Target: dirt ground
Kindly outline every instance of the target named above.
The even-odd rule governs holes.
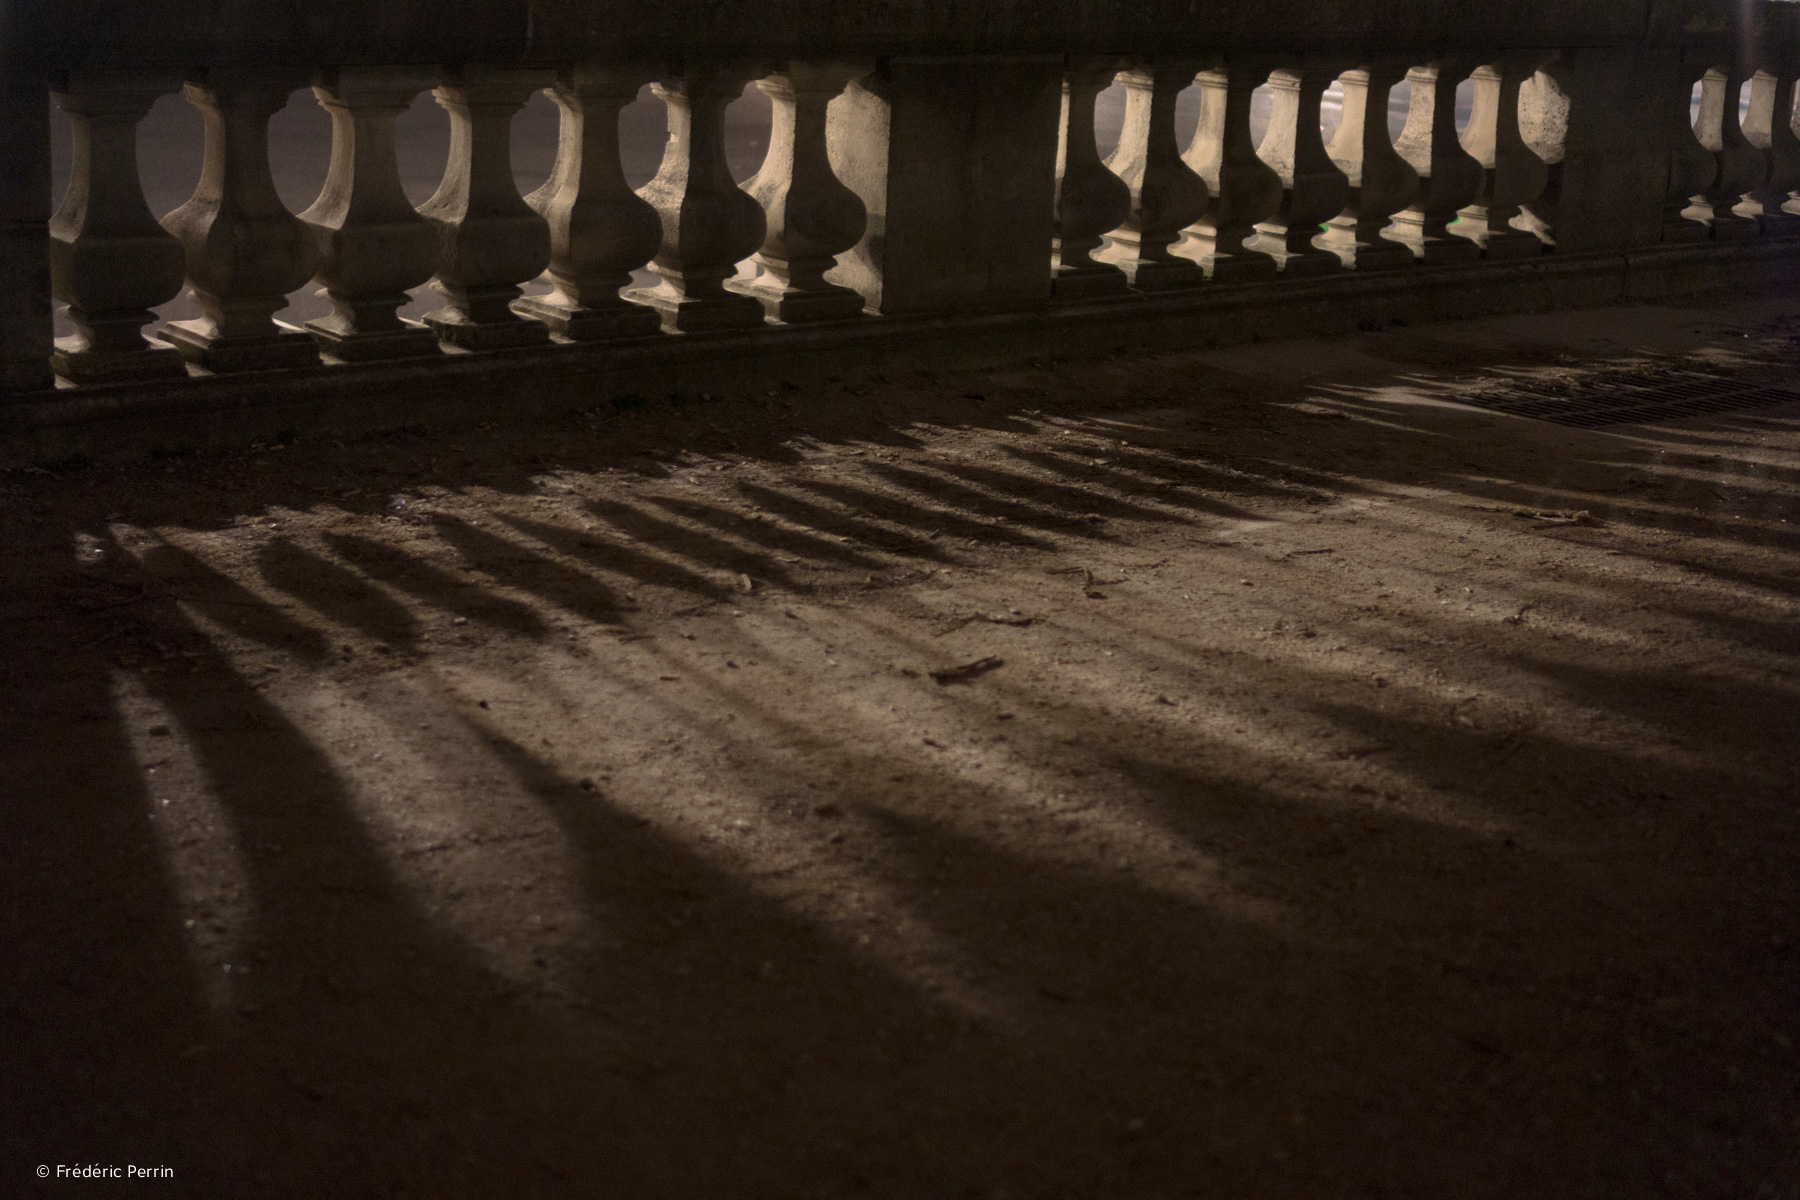
[[[1447,403],[1516,375],[1570,379],[1657,362],[1791,379],[1800,339],[1794,302],[1752,298],[1392,329],[1344,338],[706,397],[606,397],[566,424],[276,445],[228,455],[14,473],[0,479],[0,843],[0,1195],[758,1198],[1713,1197],[1800,1199],[1800,755],[1800,405],[1638,428],[1580,431]],[[37,1182],[38,1165],[168,1166],[170,1180]]]

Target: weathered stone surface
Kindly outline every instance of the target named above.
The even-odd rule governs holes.
[[[417,210],[438,232],[436,287],[449,301],[447,307],[427,315],[424,322],[444,341],[468,349],[482,350],[540,344],[549,339],[544,324],[520,317],[510,306],[522,294],[519,285],[538,277],[550,263],[550,231],[544,218],[523,201],[514,179],[511,157],[511,119],[532,94],[553,80],[549,72],[463,67],[449,74],[434,94],[451,119],[451,141],[448,167],[438,191]]]
[[[1752,79],[1752,94],[1749,109],[1742,121],[1743,136],[1766,155],[1767,169],[1762,179],[1747,193],[1735,211],[1759,221],[1766,236],[1800,236],[1800,198],[1795,197],[1800,185],[1800,138],[1796,134],[1796,86],[1800,79],[1800,63],[1771,70],[1758,70]]]
[[[1426,52],[1509,45],[1598,47],[1676,41],[1697,29],[1729,27],[1741,8],[1739,0],[1511,0],[1506,4],[1456,5],[1434,0],[1266,0],[1195,4],[1187,0],[995,0],[955,4],[910,0],[879,4],[829,4],[814,0],[740,0],[723,9],[655,0],[299,0],[132,0],[57,0],[49,14],[48,60],[55,65],[286,63],[309,70],[321,63],[472,62],[545,64],[581,60],[859,55],[1066,54],[1073,48],[1144,54],[1392,48]]]
[[[1394,216],[1395,224],[1389,236],[1408,246],[1421,261],[1430,264],[1466,260],[1479,255],[1479,245],[1463,229],[1450,229],[1462,209],[1480,194],[1484,180],[1483,165],[1468,153],[1459,140],[1455,116],[1455,87],[1472,65],[1457,59],[1443,58],[1407,71],[1412,96],[1407,121],[1394,150],[1418,172],[1421,190],[1418,200]]]
[[[1151,291],[1204,283],[1206,275],[1192,259],[1172,252],[1172,247],[1183,239],[1183,230],[1206,213],[1209,194],[1206,183],[1183,160],[1175,129],[1175,108],[1180,93],[1190,84],[1199,67],[1198,61],[1159,56],[1153,66],[1134,68],[1117,77],[1126,90],[1126,110],[1119,143],[1104,165],[1127,185],[1132,205],[1123,223],[1110,233],[1111,244],[1094,257],[1120,266],[1136,290]]]
[[[860,196],[868,210],[868,231],[829,278],[861,292],[869,306],[880,313],[977,312],[1040,307],[1049,301],[1054,178],[1063,67],[1060,59],[967,63],[892,61],[885,70],[852,85],[833,104],[828,136],[831,158],[840,178]]]
[[[1322,224],[1342,212],[1350,200],[1349,178],[1330,158],[1321,136],[1320,115],[1322,92],[1334,82],[1338,71],[1323,64],[1274,71],[1267,84],[1273,92],[1272,115],[1257,154],[1282,178],[1283,194],[1280,209],[1260,225],[1251,247],[1273,257],[1287,279],[1327,274],[1343,269],[1340,257],[1315,245],[1322,236]]]
[[[272,316],[286,305],[286,295],[312,278],[320,262],[314,232],[284,207],[270,175],[267,129],[270,117],[285,106],[295,81],[267,72],[218,71],[185,86],[186,97],[203,115],[206,133],[205,164],[193,198],[161,220],[164,227],[183,243],[190,294],[204,313],[200,319],[170,323],[161,334],[191,361],[215,371],[306,366],[318,360],[311,338],[275,323]]]
[[[1326,152],[1350,183],[1350,200],[1343,212],[1329,220],[1319,246],[1336,254],[1345,266],[1362,272],[1411,266],[1415,259],[1409,248],[1385,236],[1391,217],[1409,206],[1418,194],[1419,176],[1415,168],[1398,154],[1387,128],[1388,95],[1407,70],[1396,61],[1382,60],[1341,75],[1343,117]]]
[[[555,288],[549,297],[520,299],[512,304],[515,312],[542,321],[558,334],[580,341],[601,341],[655,335],[662,323],[656,310],[624,300],[619,293],[656,252],[661,242],[661,221],[655,209],[629,187],[620,164],[619,113],[654,75],[648,66],[581,66],[564,71],[550,93],[561,111],[557,157],[549,179],[525,201],[548,222],[552,251],[547,276]]]
[[[80,73],[63,80],[53,98],[72,123],[71,184],[49,226],[53,293],[66,304],[76,335],[58,340],[52,362],[57,374],[75,381],[186,375],[182,356],[168,345],[148,343],[140,331],[155,318],[149,310],[178,296],[183,283],[185,259],[181,243],[161,227],[147,205],[140,180],[136,140],[138,123],[160,96],[179,90],[179,78],[132,73],[95,75]]]
[[[663,241],[652,265],[662,281],[656,288],[633,290],[629,298],[660,310],[667,332],[687,332],[757,326],[765,321],[761,304],[724,287],[742,262],[763,243],[767,230],[763,207],[735,184],[724,149],[724,109],[757,73],[752,67],[694,63],[655,86],[668,109],[669,138],[658,175],[638,193],[660,214]]]
[[[1487,258],[1530,258],[1543,252],[1546,240],[1532,231],[1530,219],[1521,219],[1522,207],[1539,198],[1549,181],[1549,165],[1526,143],[1520,127],[1521,89],[1549,56],[1540,52],[1504,56],[1473,71],[1474,99],[1469,121],[1461,139],[1464,150],[1484,169],[1481,193],[1459,213],[1457,232],[1476,241]]]
[[[1195,80],[1201,91],[1200,115],[1194,137],[1182,158],[1207,184],[1210,196],[1207,212],[1185,231],[1190,239],[1177,250],[1196,259],[1213,282],[1244,282],[1275,277],[1276,261],[1268,255],[1246,247],[1246,240],[1255,236],[1257,225],[1277,213],[1284,193],[1281,176],[1258,156],[1249,128],[1252,93],[1269,77],[1269,63],[1240,58],[1219,69],[1200,71]]]
[[[1092,252],[1103,246],[1105,235],[1125,222],[1133,208],[1130,188],[1099,159],[1095,135],[1094,114],[1096,96],[1113,82],[1117,63],[1078,62],[1070,67],[1064,81],[1055,191],[1052,288],[1058,299],[1078,299],[1127,292],[1128,278],[1117,266],[1095,261]]]
[[[826,130],[829,104],[850,82],[871,72],[873,63],[792,63],[785,72],[760,80],[758,86],[773,102],[770,143],[761,170],[743,189],[762,206],[768,228],[756,258],[758,277],[740,289],[760,302],[771,319],[787,323],[857,317],[863,312],[864,298],[853,289],[827,282],[824,275],[837,266],[837,256],[855,246],[867,228],[867,212],[862,200],[837,177],[831,165]]]
[[[1692,198],[1694,209],[1711,227],[1715,240],[1734,240],[1758,236],[1760,228],[1754,218],[1734,212],[1746,193],[1767,178],[1769,164],[1762,151],[1746,138],[1740,126],[1739,97],[1747,76],[1736,64],[1710,69],[1702,79],[1701,107],[1694,126],[1696,138],[1712,154],[1717,168],[1712,185]]]
[[[416,212],[403,191],[397,164],[395,122],[418,94],[432,85],[432,73],[416,70],[349,67],[328,72],[313,90],[333,121],[333,144],[330,171],[319,198],[301,217],[316,233],[322,259],[317,278],[336,311],[331,316],[306,324],[322,348],[344,359],[362,360],[435,354],[439,347],[431,332],[403,325],[396,311],[410,300],[407,291],[428,281],[435,271],[439,233]]]

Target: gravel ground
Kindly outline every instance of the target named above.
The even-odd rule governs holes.
[[[0,1195],[71,1195],[100,1185],[33,1178],[39,1165],[168,1166],[174,1178],[109,1189],[192,1196],[1001,1197],[1707,1197],[1800,1198],[1800,839],[1800,407],[1587,431],[1467,407],[1524,378],[1553,385],[1674,370],[1791,379],[1800,324],[1792,301],[1748,299],[1526,317],[975,374],[918,374],[724,397],[606,397],[566,424],[299,442],[233,454],[0,476],[0,836],[8,850],[0,884]]]

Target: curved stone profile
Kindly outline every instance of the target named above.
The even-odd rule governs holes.
[[[1052,269],[1052,294],[1064,300],[1125,293],[1130,289],[1127,277],[1117,266],[1095,260],[1091,253],[1104,245],[1106,235],[1126,222],[1133,208],[1131,189],[1101,161],[1096,144],[1094,114],[1096,97],[1111,84],[1117,72],[1115,63],[1077,63],[1069,68],[1063,82],[1061,126],[1057,160]]]
[[[1463,147],[1456,126],[1456,83],[1465,68],[1459,61],[1446,59],[1413,68],[1406,74],[1412,90],[1407,122],[1395,144],[1395,151],[1417,171],[1420,182],[1420,198],[1396,215],[1390,236],[1411,248],[1416,257],[1428,265],[1476,259],[1480,254],[1480,244],[1463,228],[1450,229],[1463,208],[1480,197],[1485,181],[1484,166]]]
[[[1205,214],[1209,197],[1206,183],[1183,161],[1175,130],[1175,109],[1180,93],[1191,84],[1199,66],[1193,60],[1159,59],[1152,65],[1124,71],[1116,77],[1126,90],[1126,110],[1119,142],[1104,166],[1127,185],[1131,205],[1124,222],[1110,233],[1111,245],[1093,255],[1096,259],[1118,265],[1134,288],[1143,292],[1205,283],[1205,274],[1193,260],[1171,251],[1184,237],[1182,231]]]
[[[311,337],[275,323],[272,316],[287,304],[286,296],[313,277],[321,260],[314,231],[285,208],[275,188],[269,167],[267,129],[270,118],[286,105],[293,82],[264,73],[220,71],[185,86],[186,98],[203,113],[206,157],[194,197],[162,219],[163,226],[183,244],[189,290],[204,314],[200,319],[169,323],[161,332],[186,358],[214,371],[306,366],[318,362]]]
[[[320,348],[345,360],[360,361],[411,357],[438,353],[438,340],[428,331],[403,323],[396,313],[409,301],[408,290],[426,283],[435,273],[438,232],[416,212],[404,192],[398,170],[395,121],[432,82],[431,75],[416,69],[349,67],[326,72],[315,85],[313,93],[332,119],[333,139],[329,173],[318,200],[300,216],[315,232],[322,261],[316,278],[334,309],[333,315],[306,323]]]
[[[1277,214],[1284,193],[1280,175],[1259,157],[1250,136],[1249,119],[1253,92],[1269,77],[1267,66],[1250,62],[1233,62],[1222,69],[1201,71],[1194,79],[1201,89],[1200,113],[1196,133],[1182,159],[1206,182],[1211,197],[1206,214],[1186,230],[1190,240],[1180,251],[1196,259],[1214,282],[1244,282],[1273,278],[1277,272],[1274,258],[1246,247],[1258,224]]]
[[[1269,124],[1257,153],[1280,177],[1284,191],[1278,212],[1257,226],[1258,236],[1249,245],[1273,258],[1287,278],[1310,277],[1338,272],[1344,266],[1338,255],[1317,247],[1324,222],[1342,213],[1350,199],[1349,179],[1328,155],[1321,133],[1320,116],[1322,93],[1335,80],[1337,71],[1324,65],[1274,71],[1267,82],[1273,94]]]
[[[758,72],[748,67],[692,66],[654,86],[668,108],[669,138],[658,175],[638,193],[659,212],[663,243],[652,264],[662,281],[657,287],[630,291],[630,298],[661,311],[665,330],[677,332],[753,327],[765,322],[761,303],[724,287],[742,261],[762,246],[768,229],[761,204],[736,186],[724,150],[724,110]]]
[[[1741,124],[1744,137],[1766,155],[1767,169],[1762,180],[1747,192],[1735,212],[1758,221],[1767,237],[1800,237],[1800,198],[1795,197],[1800,185],[1800,139],[1795,133],[1796,87],[1800,74],[1791,67],[1778,73],[1765,68],[1756,72],[1751,81],[1751,102]]]
[[[770,319],[786,323],[850,318],[862,315],[865,302],[860,292],[825,281],[825,274],[837,265],[837,256],[856,246],[867,228],[867,210],[861,198],[837,177],[829,160],[826,117],[831,102],[853,81],[868,74],[873,64],[799,62],[757,84],[772,101],[771,141],[760,171],[742,189],[763,208],[767,232],[755,259],[760,272],[754,281],[733,288],[759,301]]]
[[[1410,249],[1387,236],[1390,219],[1413,203],[1419,192],[1419,172],[1398,154],[1388,131],[1387,116],[1390,92],[1406,72],[1400,64],[1383,60],[1340,75],[1344,114],[1326,153],[1345,175],[1350,187],[1350,201],[1343,212],[1329,220],[1319,245],[1337,255],[1346,267],[1361,271],[1392,269],[1413,265],[1415,259]]]
[[[1484,177],[1481,193],[1459,213],[1458,232],[1476,241],[1489,259],[1527,258],[1542,254],[1546,243],[1530,229],[1530,219],[1521,217],[1523,207],[1538,199],[1549,181],[1549,165],[1525,142],[1520,123],[1521,88],[1545,62],[1544,54],[1503,56],[1473,71],[1474,95],[1470,118],[1462,137],[1463,148],[1483,167]]]
[[[513,302],[512,309],[575,341],[598,341],[650,336],[660,332],[660,316],[654,309],[622,299],[619,291],[631,282],[632,272],[648,263],[661,243],[661,222],[654,208],[630,189],[620,159],[619,115],[654,74],[648,68],[583,66],[563,72],[549,93],[561,111],[557,159],[547,182],[525,200],[549,225],[551,247],[548,277],[555,289],[549,296],[524,298]]]
[[[1717,167],[1711,185],[1692,196],[1690,214],[1710,224],[1714,239],[1729,241],[1759,236],[1760,228],[1754,218],[1734,212],[1746,193],[1767,178],[1769,162],[1762,151],[1746,138],[1740,126],[1739,97],[1746,78],[1740,68],[1710,69],[1702,79],[1701,107],[1694,128],[1697,141],[1711,153]]]
[[[1663,200],[1662,242],[1704,241],[1710,236],[1709,213],[1695,209],[1693,197],[1711,191],[1718,178],[1719,166],[1716,156],[1701,143],[1690,117],[1692,89],[1696,78],[1693,70],[1678,61],[1659,80],[1663,85],[1645,100],[1651,108],[1651,121],[1656,125],[1667,150],[1667,169]]]
[[[51,362],[57,374],[77,382],[184,375],[187,368],[174,348],[148,343],[141,331],[155,316],[149,310],[178,296],[183,285],[185,256],[180,242],[160,226],[148,208],[141,185],[136,146],[137,126],[160,96],[179,90],[179,79],[145,75],[75,73],[59,83],[52,96],[70,120],[72,131],[71,177],[67,191],[49,226],[52,293],[68,305],[67,314],[78,333],[57,341]]]
[[[554,80],[548,71],[464,68],[447,74],[434,96],[451,118],[451,141],[447,170],[435,195],[417,210],[438,232],[438,265],[433,286],[448,299],[447,307],[426,315],[425,322],[443,341],[468,349],[494,349],[547,342],[549,329],[540,322],[521,318],[510,306],[522,294],[519,285],[540,276],[550,262],[550,232],[544,217],[527,205],[517,189],[511,162],[511,126],[514,115],[534,93]]]

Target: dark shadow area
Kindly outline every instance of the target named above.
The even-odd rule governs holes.
[[[1452,403],[1489,370],[1616,370],[1622,357],[1533,349],[1464,358],[1402,330],[1310,346],[1320,372],[1254,376],[1193,356],[797,388],[784,399],[611,405],[541,427],[389,436],[1,478],[1,836],[10,853],[0,880],[2,1193],[36,1196],[35,1163],[167,1163],[185,1196],[1052,1197],[1771,1197],[1797,1195],[1800,866],[1795,692],[1800,691],[1799,416],[1785,412],[1606,431],[1553,430]],[[987,664],[953,687],[930,671]]]

